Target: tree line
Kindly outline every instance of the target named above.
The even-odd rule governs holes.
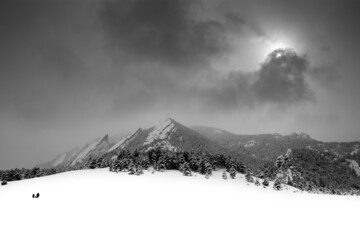
[[[224,168],[229,172],[231,168],[237,171],[237,172],[244,173],[249,170],[242,162],[230,157],[228,157],[222,154],[207,154],[200,152],[186,152],[188,151],[174,152],[163,150],[160,148],[156,148],[146,152],[140,152],[136,150],[132,152],[125,150],[120,152],[114,156],[110,157],[89,159],[85,164],[84,168],[94,169],[97,168],[109,168],[111,172],[130,171],[134,171],[131,169],[147,169],[151,167],[155,170],[160,171],[169,170],[173,170],[197,172],[206,175],[211,175],[213,171]]]
[[[224,169],[223,178],[227,179],[228,173],[231,178],[235,178],[237,173],[247,174],[244,176],[248,182],[259,185],[258,180],[264,178],[265,185],[268,186],[268,180],[272,180],[276,183],[274,186],[277,190],[281,190],[281,184],[287,184],[295,187],[301,190],[312,192],[320,192],[334,194],[344,194],[353,193],[358,195],[360,192],[360,179],[350,167],[345,159],[336,159],[332,153],[316,151],[308,149],[293,149],[288,161],[281,162],[277,161],[268,162],[263,168],[254,170],[243,163],[240,159],[236,159],[222,154],[206,154],[202,152],[186,152],[188,151],[174,152],[164,150],[160,148],[154,148],[147,152],[123,150],[114,155],[108,155],[101,157],[94,157],[70,167],[61,167],[46,169],[41,169],[36,167],[31,169],[15,169],[0,171],[0,181],[7,182],[44,176],[55,174],[67,171],[85,169],[108,168],[112,172],[127,172],[130,174],[139,175],[143,173],[143,170],[159,171],[172,170],[178,170],[186,176],[190,176],[196,172],[210,178],[214,170]],[[278,176],[279,171],[286,172],[287,169],[291,169],[293,174],[291,182],[287,178],[286,182]]]

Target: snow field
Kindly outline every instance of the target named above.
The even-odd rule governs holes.
[[[11,182],[6,186],[0,186],[0,236],[12,237],[12,239],[357,239],[358,231],[357,217],[360,213],[359,197],[308,194],[304,193],[294,193],[294,188],[289,187],[283,191],[278,192],[272,189],[272,183],[267,189],[246,183],[244,175],[238,174],[236,179],[222,180],[222,171],[217,171],[208,179],[197,173],[191,177],[184,177],[177,171],[156,172],[152,174],[146,171],[144,175],[133,176],[123,172],[116,174],[103,169],[68,172],[47,177]],[[32,199],[32,193],[40,193],[40,199]]]

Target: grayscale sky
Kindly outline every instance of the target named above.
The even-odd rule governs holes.
[[[58,154],[90,141],[107,133],[116,134],[154,125],[167,114],[185,125],[213,126],[241,134],[306,132],[315,139],[327,141],[345,141],[360,140],[360,94],[360,69],[358,55],[360,51],[360,15],[358,11],[358,1],[353,0],[255,0],[213,0],[209,1],[171,0],[95,0],[91,1],[45,0],[0,0],[0,169],[16,167],[32,167],[35,163],[50,161]]]

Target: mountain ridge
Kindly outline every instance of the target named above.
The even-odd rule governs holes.
[[[218,143],[222,146],[236,152],[241,152],[261,159],[266,161],[275,159],[280,155],[285,153],[288,149],[301,148],[305,148],[323,152],[331,152],[337,157],[349,155],[352,156],[358,155],[360,151],[360,141],[348,142],[325,142],[313,139],[307,134],[302,132],[300,133],[292,133],[288,135],[282,135],[277,133],[271,134],[245,135],[235,134],[218,128],[198,126],[193,126],[192,129],[198,132],[205,137]]]
[[[109,138],[108,133],[102,137],[96,139],[84,145],[85,146],[75,148],[67,152],[60,154],[53,160],[49,162],[45,163],[38,164],[37,167],[43,168],[60,167],[68,167],[73,166],[86,160],[93,157],[98,157],[104,154],[109,149],[110,145],[108,140]]]
[[[128,136],[130,137],[129,141],[123,139],[123,140],[114,145],[118,146],[117,151],[122,150],[126,148],[132,150],[148,151],[154,148],[159,147],[162,149],[170,151],[197,151],[212,152],[211,149],[218,150],[222,147],[215,143],[205,138],[195,131],[183,125],[172,118],[169,117],[164,120],[160,122],[155,126],[144,130],[140,128],[134,133]],[[116,148],[111,150],[116,152]],[[124,146],[123,141],[127,143]]]
[[[360,160],[360,142],[350,142],[346,143],[330,142],[324,142],[313,139],[306,133],[294,133],[287,135],[281,135],[277,133],[272,134],[242,135],[232,133],[228,131],[217,128],[198,126],[186,127],[169,116],[153,127],[145,129],[140,128],[115,143],[109,143],[109,138],[108,134],[89,143],[80,148],[75,148],[67,152],[60,154],[54,159],[47,163],[37,165],[42,168],[51,167],[70,167],[83,162],[92,157],[98,157],[113,156],[124,150],[132,151],[137,150],[146,152],[150,150],[158,147],[164,150],[176,152],[179,151],[198,152],[199,151],[211,154],[222,154],[251,164],[257,161],[266,162],[274,160],[280,155],[285,153],[288,149],[301,148],[306,148],[326,152],[330,152],[338,157],[346,155],[351,156],[352,158]]]

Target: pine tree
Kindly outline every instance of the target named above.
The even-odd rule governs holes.
[[[310,192],[314,191],[313,190],[313,188],[310,182],[307,182],[306,186],[306,190]]]
[[[294,185],[291,179],[288,179],[287,185],[291,186],[295,186]]]
[[[207,161],[205,161],[204,166],[205,174],[210,176],[211,174],[212,176],[212,168],[211,164]]]
[[[89,169],[93,169],[97,168],[97,160],[95,159],[90,159],[89,162],[89,166],[88,167]]]
[[[250,172],[248,172],[245,177],[247,181],[247,182],[254,183],[254,179],[253,178],[250,174]]]
[[[145,170],[149,168],[150,164],[149,160],[145,157],[143,155],[140,159],[140,165],[141,165],[144,170],[145,168]]]
[[[273,187],[274,189],[280,191],[278,190],[282,190],[282,186],[280,180],[278,179],[276,179]]]
[[[96,168],[102,168],[103,162],[104,159],[102,158],[98,158],[97,160],[97,164]]]
[[[224,170],[222,176],[223,179],[226,180],[227,180],[228,177],[227,176],[226,170]]]
[[[36,167],[35,167],[31,169],[31,175],[34,177],[39,177],[40,175],[40,168]],[[16,180],[21,180],[21,178],[19,179],[13,179]]]
[[[111,167],[112,171],[117,172],[118,174],[118,172],[123,170],[122,161],[119,159],[115,159],[112,164]]]
[[[264,188],[269,186],[269,183],[267,179],[264,179],[263,183],[261,184],[265,187]]]
[[[157,163],[157,167],[158,171],[163,172],[166,168],[164,162],[161,160]]]
[[[134,175],[136,173],[136,169],[133,163],[130,163],[129,166],[129,173],[130,175]]]
[[[231,178],[234,179],[235,179],[236,175],[236,168],[235,170],[234,166],[232,166],[229,171],[230,175]]]
[[[136,168],[136,175],[140,175],[143,174],[143,169],[141,165],[137,165],[139,166]]]
[[[111,161],[109,165],[109,171],[112,172],[114,171],[113,166],[113,161]]]
[[[184,162],[182,165],[182,171],[184,176],[192,176],[191,170],[188,162]]]
[[[246,169],[245,165],[241,162],[239,164],[239,171],[241,174],[245,174],[246,173]]]
[[[102,159],[100,166],[100,168],[105,168],[109,167],[109,161],[106,159]]]

